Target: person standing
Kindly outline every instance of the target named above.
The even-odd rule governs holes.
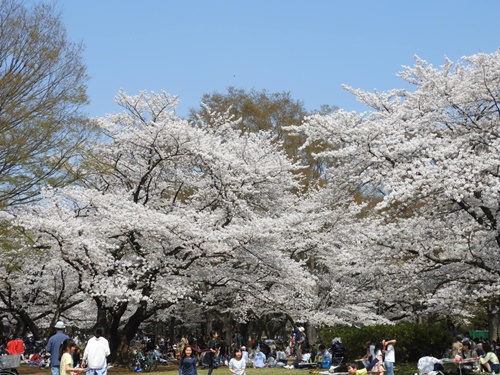
[[[373,373],[378,373],[379,375],[383,375],[385,371],[384,357],[383,350],[383,346],[382,342],[377,342],[375,348],[375,352],[376,358],[378,361],[372,369]]]
[[[236,327],[235,331],[234,340],[234,350],[240,350],[242,346],[242,343],[243,337],[240,331],[240,327]]]
[[[183,348],[183,351],[179,362],[178,373],[180,375],[197,375],[197,359],[193,352],[192,348],[188,345]]]
[[[220,337],[219,348],[219,354],[218,363],[222,365],[226,365],[227,364],[226,362],[228,358],[229,360],[228,349],[228,345],[226,344],[225,337],[221,335]]]
[[[107,361],[106,357],[110,355],[110,350],[108,341],[103,337],[104,333],[104,327],[97,327],[95,331],[95,336],[89,339],[85,348],[83,356],[82,367],[87,367],[88,369],[87,375],[105,375],[107,372]]]
[[[370,354],[369,359],[370,363],[374,361],[376,356],[375,355],[375,348],[377,340],[374,338],[372,338],[369,345],[369,350]]]
[[[64,340],[60,347],[61,353],[61,357],[59,358],[60,362],[60,375],[72,375],[72,373],[81,372],[85,370],[82,368],[75,368],[74,366],[72,354],[73,354],[77,346],[74,340],[69,338]]]
[[[301,347],[302,333],[297,324],[295,324],[292,333],[292,337],[294,340],[294,353],[296,357],[296,360],[300,361],[301,359]]]
[[[49,338],[46,348],[46,352],[50,354],[50,359],[51,375],[59,375],[60,371],[60,349],[63,342],[70,337],[64,333],[65,325],[62,321],[58,321],[54,326],[56,333]]]
[[[394,371],[395,355],[394,345],[396,344],[396,340],[387,338],[382,342],[384,349],[385,347],[385,352],[384,361],[387,375],[394,375]]]
[[[216,331],[212,331],[210,335],[211,337],[208,345],[208,349],[209,351],[205,354],[209,356],[208,359],[208,371],[207,375],[211,375],[215,365],[215,359],[217,356],[217,343],[216,341],[218,337],[218,332]]]
[[[375,355],[374,359],[371,363],[366,369],[370,374],[375,373],[379,375],[383,375],[385,371],[385,367],[383,359],[383,353],[382,351],[383,347],[382,342],[377,342],[375,345],[375,349],[374,351]]]

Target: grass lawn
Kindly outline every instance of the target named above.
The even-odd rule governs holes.
[[[276,367],[272,368],[246,368],[246,374],[249,375],[309,375],[309,370],[285,369],[281,367]],[[396,363],[394,371],[396,375],[412,375],[419,372],[418,371],[416,363],[410,363],[406,364],[402,363]],[[212,375],[232,375],[226,366],[223,366],[213,370]],[[206,375],[208,371],[207,369],[203,369],[199,367],[197,371],[199,375]],[[162,374],[165,375],[172,375],[172,371],[167,371]],[[160,375],[156,370],[154,373]],[[321,371],[328,371],[326,370],[318,370]]]
[[[177,365],[171,365],[169,366],[160,366],[156,371],[149,373],[137,373],[129,371],[126,367],[113,367],[108,371],[108,375],[144,375],[148,374],[161,375],[178,375]],[[246,373],[248,375],[309,375],[309,370],[285,369],[281,367],[277,367],[273,368],[260,368],[262,369],[247,368]],[[416,363],[400,363],[396,362],[395,369],[395,375],[413,375],[418,372],[417,365]],[[36,366],[20,366],[17,370],[19,371],[19,375],[50,375],[50,370],[46,369],[40,369]],[[231,374],[226,365],[213,370],[212,375],[231,375]],[[207,375],[208,369],[197,368],[198,375]],[[444,366],[446,370],[456,371],[456,367],[452,364],[448,364]],[[339,375],[342,373],[334,373]]]

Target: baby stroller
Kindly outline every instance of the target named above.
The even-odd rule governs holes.
[[[339,337],[334,337],[331,342],[331,346],[330,350],[332,355],[332,366],[337,367],[341,365],[344,360],[345,354],[345,348],[342,344],[341,338]]]

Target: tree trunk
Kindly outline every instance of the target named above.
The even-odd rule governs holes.
[[[490,341],[493,340],[497,340],[500,336],[500,306],[496,305],[492,305],[488,311],[489,334],[489,337]]]
[[[130,341],[132,340],[137,332],[140,325],[144,320],[141,314],[137,314],[137,311],[129,320],[121,331],[117,330],[111,333],[109,342],[111,354],[110,358],[111,362],[116,362],[120,364],[125,364],[128,359],[128,349]]]
[[[170,319],[169,326],[169,333],[168,331],[169,337],[169,345],[173,345],[174,344],[176,340],[175,331],[175,325],[176,319],[173,315]]]
[[[33,335],[34,340],[39,340],[40,336],[40,333],[38,328],[34,321],[31,318],[25,311],[17,311],[18,316],[23,323],[26,328],[30,330]]]
[[[317,331],[315,327],[309,323],[307,323],[305,329],[306,327],[307,338],[310,344],[313,345],[317,342],[319,338],[317,334]]]
[[[232,337],[234,333],[233,320],[233,316],[229,311],[228,313],[222,314],[220,318],[222,322],[222,328],[220,333],[218,333],[222,336],[224,336],[225,341],[229,346],[232,342]]]
[[[202,332],[202,335],[205,336],[209,336],[213,326],[212,325],[212,319],[213,321],[212,313],[209,311],[207,311],[205,315],[205,332]]]

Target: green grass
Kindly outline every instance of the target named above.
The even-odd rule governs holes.
[[[306,369],[302,370],[289,369],[285,369],[281,367],[277,367],[273,368],[246,368],[246,375],[287,375],[285,374],[294,375],[309,375],[309,370]],[[395,371],[395,375],[411,375],[418,373],[417,364],[415,363],[396,363],[394,373]],[[212,375],[232,375],[226,366],[223,366],[213,370]],[[173,371],[177,374],[177,369],[173,370],[160,372],[156,371],[155,370],[154,374],[162,375],[172,375]],[[207,375],[208,370],[198,367],[197,371],[199,375]],[[318,370],[321,371],[327,371],[325,370]]]

